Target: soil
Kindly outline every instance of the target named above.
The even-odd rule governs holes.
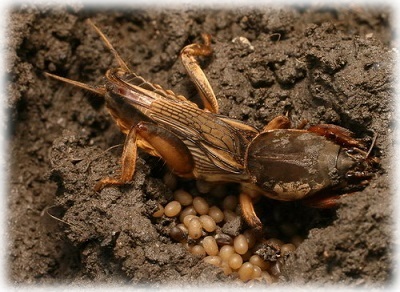
[[[14,6],[8,19],[8,39],[7,55],[9,126],[9,181],[7,223],[9,244],[8,257],[8,281],[15,285],[38,284],[139,284],[161,287],[166,284],[185,285],[219,285],[252,286],[256,283],[241,284],[232,276],[225,276],[220,269],[206,264],[188,252],[181,244],[173,242],[168,235],[171,219],[154,219],[151,215],[157,203],[165,204],[171,197],[171,191],[163,183],[161,177],[162,162],[141,152],[132,185],[108,188],[96,194],[92,188],[100,178],[118,173],[121,147],[106,151],[109,147],[123,143],[124,138],[105,108],[103,98],[46,77],[43,73],[48,72],[90,84],[102,84],[105,71],[117,63],[85,20],[90,17],[109,38],[125,61],[141,76],[196,101],[196,91],[178,59],[180,50],[187,44],[199,40],[202,31],[212,35],[213,57],[202,61],[202,66],[218,98],[222,114],[245,121],[260,128],[277,115],[288,113],[294,126],[306,118],[311,124],[332,123],[349,129],[361,137],[370,137],[377,133],[376,146],[373,153],[381,159],[381,168],[365,188],[341,199],[337,210],[320,211],[308,208],[297,202],[287,203],[265,200],[263,208],[272,212],[271,226],[282,220],[292,220],[299,224],[299,232],[307,238],[286,261],[278,283],[301,284],[387,287],[392,282],[393,250],[393,199],[390,181],[393,172],[391,164],[394,125],[393,70],[395,53],[392,42],[393,32],[390,7],[351,6],[347,7],[297,6],[213,10],[184,7],[177,9],[132,9],[128,8],[95,10],[82,6]]]

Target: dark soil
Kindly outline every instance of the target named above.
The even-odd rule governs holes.
[[[299,222],[302,232],[307,238],[286,261],[280,283],[362,285],[385,287],[391,283],[393,260],[392,192],[390,187],[394,112],[392,75],[394,63],[390,7],[296,7],[225,10],[135,10],[127,9],[91,10],[82,6],[48,7],[26,6],[14,8],[8,20],[8,106],[10,110],[9,183],[7,225],[9,238],[8,279],[12,284],[79,284],[86,283],[141,284],[159,286],[169,283],[179,284],[241,284],[188,253],[182,245],[174,242],[168,236],[169,219],[154,220],[151,216],[157,202],[166,203],[171,197],[171,191],[161,182],[159,169],[163,165],[158,160],[141,153],[133,183],[124,187],[104,189],[100,194],[92,191],[96,181],[119,171],[120,148],[105,152],[109,147],[122,143],[124,138],[105,109],[103,98],[45,77],[43,73],[48,72],[90,84],[102,84],[105,71],[117,63],[84,19],[91,18],[110,39],[121,55],[136,72],[149,80],[190,98],[196,98],[196,92],[178,58],[180,49],[199,38],[201,32],[212,34],[214,55],[201,63],[219,100],[222,113],[260,127],[276,116],[288,112],[294,126],[306,118],[311,123],[332,123],[348,128],[361,137],[378,135],[375,153],[381,160],[381,169],[366,188],[342,199],[337,211],[317,211],[295,203],[265,202],[285,219]]]

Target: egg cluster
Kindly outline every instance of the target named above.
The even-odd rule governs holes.
[[[232,235],[223,232],[223,226],[235,220],[241,220],[240,209],[237,196],[226,194],[226,190],[222,187],[215,187],[203,182],[197,182],[197,193],[208,194],[204,196],[194,195],[181,188],[177,188],[176,178],[169,173],[164,176],[164,182],[174,191],[173,195],[174,199],[164,206],[160,205],[153,216],[157,218],[164,216],[177,219],[169,234],[174,241],[181,242],[189,252],[202,258],[204,262],[220,267],[226,275],[235,274],[244,282],[251,280],[263,280],[268,283],[272,283],[278,280],[284,257],[294,251],[301,240],[297,237],[293,239],[291,243],[285,243],[276,238],[264,239],[260,233],[252,229],[245,230],[241,233]],[[271,251],[271,246],[276,253],[272,256],[266,256],[262,252],[263,247]],[[212,199],[216,196],[219,200]]]

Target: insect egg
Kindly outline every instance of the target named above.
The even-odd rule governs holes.
[[[262,271],[260,267],[255,265],[253,265],[253,270],[252,277],[253,279],[261,277]]]
[[[277,280],[276,278],[266,271],[262,271],[261,276],[264,281],[268,284],[272,284],[276,282]]]
[[[233,220],[237,218],[238,216],[234,211],[230,210],[225,210],[223,211],[224,217],[225,222],[228,222]]]
[[[179,189],[174,192],[174,199],[179,202],[182,206],[188,206],[192,204],[193,200],[193,198],[191,194],[182,189]]]
[[[224,198],[222,205],[223,209],[228,210],[234,211],[235,210],[238,203],[237,197],[232,195],[229,195]]]
[[[183,218],[183,222],[184,226],[186,226],[188,229],[190,221],[194,218],[199,218],[195,215],[188,215]]]
[[[203,229],[208,232],[212,232],[216,230],[216,224],[214,220],[211,216],[207,215],[201,215],[199,218],[202,224]]]
[[[294,244],[290,243],[286,243],[281,246],[281,255],[287,255],[295,251],[296,250],[296,246]]]
[[[214,219],[214,220],[217,224],[223,221],[224,219],[224,214],[221,209],[216,206],[211,206],[209,209],[208,215]]]
[[[162,217],[164,214],[164,207],[160,204],[158,204],[158,209],[157,211],[153,213],[153,217],[158,218]]]
[[[279,240],[281,239],[273,238],[269,238],[271,239],[266,240],[267,244],[274,246],[280,247],[284,244],[283,241]]]
[[[230,257],[228,262],[230,267],[235,270],[240,268],[242,265],[243,261],[242,257],[238,254],[237,253],[233,253]]]
[[[270,266],[269,262],[264,261],[259,255],[252,255],[249,260],[249,262],[256,266],[260,267],[263,270],[267,270]]]
[[[199,245],[193,245],[195,246],[191,247],[190,252],[195,255],[198,256],[202,257],[206,256],[206,252],[203,246]]]
[[[171,201],[165,206],[164,211],[165,215],[169,217],[174,217],[178,215],[180,213],[181,209],[181,204],[177,201]]]
[[[222,261],[221,265],[220,266],[223,271],[225,275],[230,275],[232,272],[232,270],[228,263],[226,261]]]
[[[245,282],[251,279],[253,274],[254,268],[254,266],[249,262],[245,262],[240,268],[238,272],[239,276],[240,279]]]
[[[222,246],[219,252],[219,256],[225,261],[229,261],[230,257],[235,253],[233,246],[229,245],[226,245]]]
[[[200,221],[198,217],[196,216],[194,216],[188,223],[187,228],[188,226],[188,230],[189,236],[193,239],[199,239],[202,235],[202,226]]]
[[[180,223],[177,225],[175,226],[182,230],[183,233],[187,235],[186,236],[188,235],[188,230],[186,226],[182,223]]]
[[[233,243],[233,238],[228,235],[223,233],[219,233],[215,235],[215,240],[216,238],[217,243],[219,246],[232,245]]]
[[[170,237],[176,241],[181,242],[187,238],[187,234],[180,228],[176,226],[172,228],[171,229],[169,233]]]
[[[235,236],[234,243],[234,248],[237,253],[243,255],[248,251],[248,243],[246,237],[242,234],[241,234],[236,237]]]
[[[197,196],[193,198],[193,206],[197,213],[201,215],[207,214],[209,211],[209,206],[205,199],[201,197]]]
[[[236,196],[226,195],[217,198],[195,196],[180,187],[174,191],[174,200],[165,206],[163,212],[161,204],[154,216],[176,217],[175,226],[170,229],[170,236],[174,241],[181,242],[190,253],[200,258],[205,262],[220,267],[225,275],[236,275],[241,281],[246,282],[252,279],[269,283],[276,282],[281,272],[281,267],[285,262],[286,256],[293,252],[303,239],[292,232],[287,232],[292,243],[285,243],[278,238],[279,234],[274,238],[264,239],[261,234],[253,229],[248,229],[237,235],[236,237],[225,233],[224,224],[232,220],[237,220],[240,215],[240,207]],[[273,262],[265,260],[256,253],[264,246],[272,248],[280,258]],[[215,201],[220,202],[219,206],[210,203]],[[290,230],[286,227],[281,229]]]
[[[218,246],[213,236],[207,236],[203,239],[202,244],[206,253],[211,256],[215,256],[218,255],[219,249],[218,251]]]
[[[218,256],[207,256],[202,260],[205,262],[211,264],[215,266],[220,266],[222,263],[222,259]]]
[[[192,205],[185,207],[181,212],[179,216],[179,221],[183,223],[184,222],[184,218],[189,215],[195,215],[197,214],[195,210]]]

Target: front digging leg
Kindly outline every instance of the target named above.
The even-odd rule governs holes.
[[[242,192],[241,194],[240,192],[239,200],[243,218],[244,218],[248,225],[256,229],[260,229],[262,228],[262,224],[260,220],[255,212],[252,199],[249,195]]]
[[[333,208],[338,207],[339,203],[339,199],[345,196],[350,195],[355,193],[347,194],[341,194],[337,195],[326,193],[328,194],[322,194],[318,195],[308,198],[302,200],[303,204],[309,207],[320,209],[329,209]]]
[[[354,133],[347,129],[336,125],[330,124],[320,124],[309,127],[307,130],[315,133],[325,137],[330,140],[340,145],[347,147],[354,147],[359,148],[364,150],[367,148],[364,142],[358,139],[353,138]]]

